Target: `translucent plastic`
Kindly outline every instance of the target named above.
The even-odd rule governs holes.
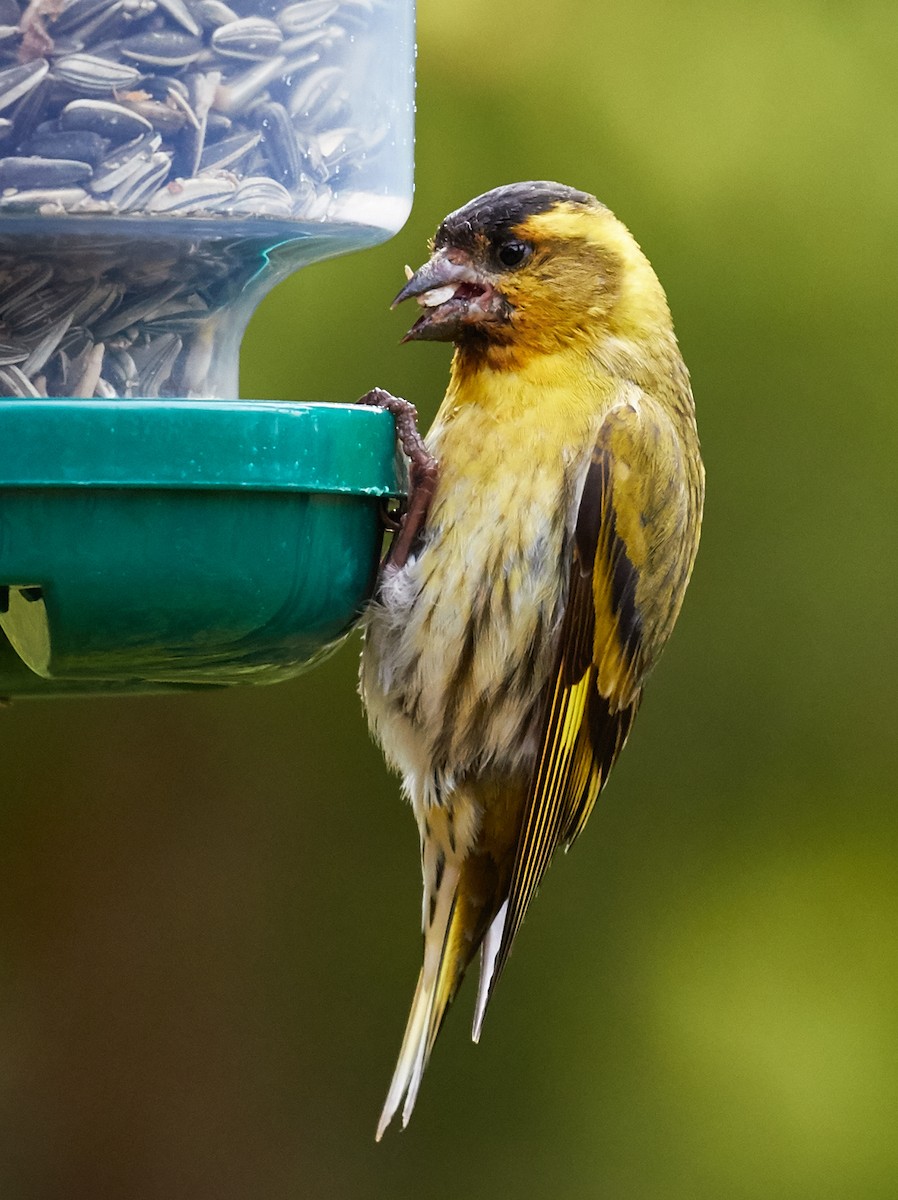
[[[255,305],[268,288],[300,265],[385,240],[403,224],[412,202],[414,0],[0,0],[0,396],[236,398],[238,342]]]

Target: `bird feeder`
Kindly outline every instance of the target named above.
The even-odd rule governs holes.
[[[239,342],[255,306],[274,284],[305,264],[382,242],[400,228],[411,206],[414,0],[0,0],[0,696],[167,690],[285,679],[309,665],[348,630],[372,589],[381,543],[380,506],[400,489],[392,416],[371,407],[237,400]]]

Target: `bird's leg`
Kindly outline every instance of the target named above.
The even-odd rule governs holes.
[[[393,415],[398,439],[405,455],[409,461],[409,497],[400,510],[398,527],[383,565],[397,570],[405,565],[416,540],[424,527],[438,478],[438,461],[428,450],[417,428],[417,411],[414,404],[376,387],[360,398],[358,403],[384,408]]]

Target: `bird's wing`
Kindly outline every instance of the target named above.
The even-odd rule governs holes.
[[[656,617],[639,604],[641,574],[657,570],[650,538],[657,534],[657,527],[647,529],[646,514],[657,510],[665,484],[657,485],[658,465],[642,418],[634,407],[622,404],[603,422],[586,474],[574,530],[570,582],[554,673],[549,682],[538,756],[528,790],[499,946],[488,987],[493,990],[526,911],[555,850],[562,844],[569,846],[581,831],[627,737],[639,704],[642,679],[654,653]]]

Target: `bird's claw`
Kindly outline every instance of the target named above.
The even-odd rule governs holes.
[[[374,388],[359,399],[358,403],[383,408],[393,415],[398,440],[409,463],[409,496],[398,512],[398,526],[394,518],[392,524],[396,532],[382,566],[397,570],[404,566],[425,525],[438,476],[438,461],[428,450],[417,427],[417,410],[413,404],[380,388]]]
[[[417,409],[413,404],[380,388],[374,388],[359,399],[357,403],[386,409],[393,415],[398,439],[412,468],[425,473],[436,468],[436,461],[427,449],[417,427]]]

